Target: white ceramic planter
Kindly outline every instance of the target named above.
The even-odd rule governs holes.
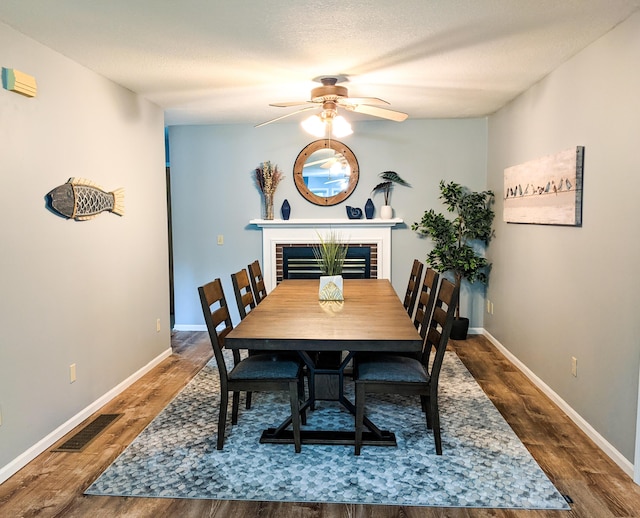
[[[393,215],[393,210],[391,206],[389,205],[383,205],[380,210],[380,215],[381,219],[392,219]]]
[[[320,276],[319,293],[319,300],[330,301],[340,301],[344,300],[343,289],[343,279],[341,275],[337,275],[333,276]]]

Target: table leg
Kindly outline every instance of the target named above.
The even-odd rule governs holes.
[[[317,374],[338,376],[338,402],[344,406],[351,414],[355,416],[356,409],[354,404],[345,397],[344,390],[344,370],[353,357],[355,353],[350,351],[342,361],[337,369],[319,369],[306,351],[298,351],[309,371],[309,399],[301,406],[301,410],[309,408],[314,409],[316,399],[314,378]],[[330,444],[351,445],[355,444],[355,431],[315,430],[301,430],[302,444]],[[394,432],[379,429],[368,417],[364,416],[364,425],[370,430],[363,433],[363,445],[397,446]],[[293,443],[293,434],[291,430],[286,430],[292,421],[291,416],[276,428],[270,428],[264,431],[260,439],[260,443],[284,443],[289,444]]]

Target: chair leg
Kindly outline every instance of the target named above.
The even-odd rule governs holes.
[[[432,398],[430,404],[430,411],[433,431],[434,433],[434,437],[436,452],[437,455],[442,455],[441,432],[440,428],[439,415],[439,410],[438,405],[437,398]]]
[[[247,392],[246,395],[246,408],[247,410],[251,408],[252,398],[252,392]]]
[[[361,382],[355,382],[356,392],[356,405],[355,428],[355,444],[354,455],[360,455],[362,443],[364,413],[365,393],[365,384]]]
[[[298,381],[297,385],[298,397],[298,402],[302,401],[304,402],[305,393],[304,388],[304,376],[301,376]],[[306,409],[301,412],[301,423],[304,425],[308,424],[307,423],[306,414]]]
[[[299,397],[298,390],[299,386],[297,381],[293,382],[290,382],[289,386],[291,409],[292,422],[295,452],[300,454],[301,450],[300,416]]]
[[[228,392],[225,391],[221,393],[221,397],[219,413],[218,428],[217,446],[217,450],[221,450],[223,449],[225,429],[227,415],[228,399]]]
[[[431,430],[433,428],[432,417],[431,401],[429,396],[425,395],[421,395],[421,401],[423,410],[426,416],[427,429]]]
[[[233,392],[232,401],[232,424],[235,425],[237,424],[239,408],[239,403],[240,393],[236,391]]]

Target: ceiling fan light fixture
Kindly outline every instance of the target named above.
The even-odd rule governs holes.
[[[353,134],[351,126],[345,118],[341,116],[335,116],[331,122],[332,132],[335,137],[340,138]]]
[[[302,128],[308,133],[319,138],[324,137],[326,130],[325,122],[317,115],[313,115],[303,120],[301,123]]]

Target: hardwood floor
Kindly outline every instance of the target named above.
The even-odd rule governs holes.
[[[450,348],[454,349],[505,418],[559,490],[573,499],[570,511],[520,511],[493,509],[468,509],[385,506],[158,499],[83,496],[84,489],[99,475],[200,369],[212,354],[206,333],[175,332],[173,342],[174,354],[151,372],[101,409],[99,413],[120,413],[124,414],[81,453],[44,453],[0,486],[0,516],[5,517],[154,517],[275,517],[380,518],[403,517],[412,518],[521,517],[595,518],[640,516],[640,488],[603,453],[547,398],[535,387],[482,336],[474,336],[463,342],[450,342]]]

